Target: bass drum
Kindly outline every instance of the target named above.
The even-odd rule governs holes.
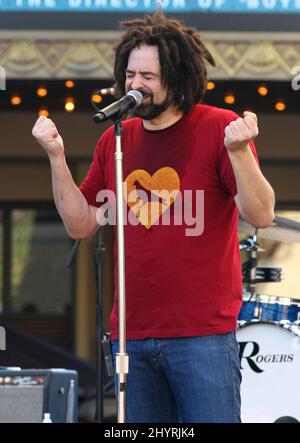
[[[242,422],[256,423],[285,422],[291,422],[300,421],[300,329],[296,326],[257,322],[250,322],[239,326],[237,332],[237,339],[239,343],[242,378],[241,391],[241,410]]]

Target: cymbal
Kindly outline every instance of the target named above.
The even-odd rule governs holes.
[[[259,228],[257,231],[257,236],[264,239],[287,243],[300,243],[300,223],[294,220],[279,216],[275,216],[272,224],[266,228]],[[240,218],[239,221],[238,231],[245,234],[250,235],[254,235],[256,228],[246,222],[244,219]]]

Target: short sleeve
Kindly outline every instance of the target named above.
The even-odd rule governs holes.
[[[103,135],[99,140],[96,146],[94,153],[92,162],[90,166],[87,174],[84,179],[79,188],[82,193],[85,197],[89,205],[100,207],[101,203],[96,201],[97,195],[101,190],[105,189],[104,177],[103,158]]]

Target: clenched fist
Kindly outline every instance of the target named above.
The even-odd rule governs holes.
[[[245,118],[239,118],[236,120],[231,122],[225,129],[225,136],[224,143],[228,150],[233,151],[245,148],[249,143],[252,140],[258,135],[257,117],[256,114],[247,111],[243,114]]]
[[[49,157],[56,157],[64,152],[64,146],[62,138],[59,133],[55,125],[51,119],[42,116],[39,117],[34,126],[32,132],[33,135],[36,139],[41,145],[47,153]]]

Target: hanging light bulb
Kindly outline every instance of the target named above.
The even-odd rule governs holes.
[[[65,104],[65,110],[68,112],[73,112],[75,108],[74,98],[70,97],[66,99]]]
[[[260,85],[257,89],[258,94],[262,96],[266,96],[267,95],[269,91],[267,87],[264,85]]]
[[[278,100],[275,104],[275,107],[276,111],[282,112],[283,111],[286,109],[286,105],[282,100]]]
[[[92,99],[93,102],[97,104],[100,104],[103,100],[102,96],[99,94],[93,94],[91,99]]]
[[[47,96],[48,92],[47,88],[43,87],[39,87],[37,90],[37,94],[39,97],[43,97]]]
[[[207,84],[207,90],[211,90],[215,89],[216,85],[213,81],[209,81]]]
[[[43,116],[48,117],[49,115],[49,111],[45,108],[41,108],[38,113],[39,116]]]
[[[22,100],[20,96],[16,94],[17,95],[13,95],[11,98],[11,103],[13,106],[17,106],[21,104],[22,102]]]
[[[236,100],[234,94],[232,93],[228,93],[224,98],[225,103],[230,104],[230,105],[234,104]]]
[[[75,84],[75,82],[71,80],[67,80],[65,83],[65,86],[68,88],[74,88]]]

